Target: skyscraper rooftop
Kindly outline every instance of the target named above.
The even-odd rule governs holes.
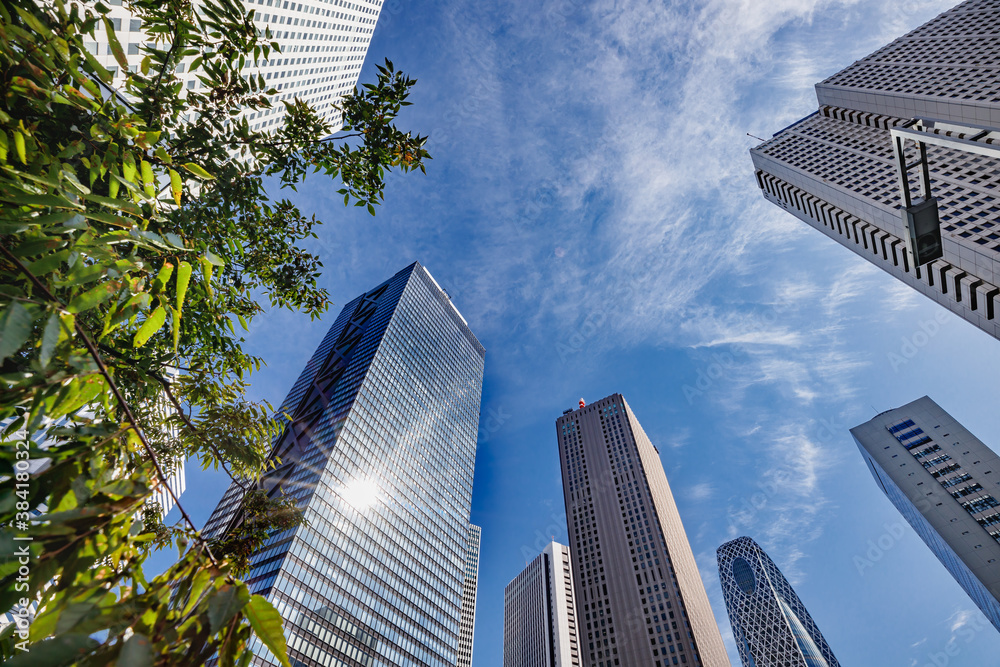
[[[267,596],[283,616],[291,659],[302,664],[453,666],[457,663],[469,544],[469,521],[485,351],[447,297],[423,267],[416,262],[346,305],[282,404],[286,424],[272,451],[282,461],[261,483],[271,495],[282,493],[296,498],[309,523],[273,536],[252,561],[247,581],[253,593]],[[242,489],[235,484],[227,491],[205,529],[206,535],[219,535],[240,518],[237,511]],[[257,666],[275,664],[267,649],[258,642],[252,646]]]
[[[744,667],[839,667],[838,661],[799,597],[776,565],[757,543],[749,537],[741,537],[721,545],[717,552],[720,579],[734,636]]]

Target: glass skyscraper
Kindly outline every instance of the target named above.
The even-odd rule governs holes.
[[[273,451],[282,463],[262,480],[271,495],[281,492],[296,498],[309,524],[274,535],[254,560],[247,580],[253,592],[267,596],[282,615],[293,666],[380,667],[400,665],[451,667],[456,665],[469,533],[469,522],[485,351],[447,295],[421,265],[416,262],[345,306],[286,398],[280,411],[288,416]],[[217,536],[236,521],[241,489],[234,485],[224,496],[204,532]],[[255,666],[276,664],[268,650],[256,641],[252,645]]]
[[[851,432],[874,478],[883,492],[995,627],[1000,631],[1000,457],[927,396],[903,406],[880,414],[864,424],[854,427]]]
[[[755,541],[748,537],[741,537],[721,545],[717,552],[720,580],[735,640],[739,650],[743,667],[840,667],[825,639],[792,587],[774,563]]]

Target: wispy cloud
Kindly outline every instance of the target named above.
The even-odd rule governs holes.
[[[707,500],[714,496],[715,490],[714,486],[711,483],[703,482],[692,486],[687,491],[687,496],[692,500],[697,502]]]

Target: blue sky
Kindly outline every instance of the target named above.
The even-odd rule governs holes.
[[[581,397],[590,401],[621,391],[657,445],[732,660],[739,664],[718,582],[714,551],[724,541],[745,533],[759,542],[788,576],[844,666],[996,665],[1000,637],[875,486],[847,430],[883,410],[928,394],[990,445],[1000,437],[994,389],[1000,370],[1000,343],[953,316],[924,336],[942,310],[839,245],[762,200],[753,177],[747,131],[764,138],[816,108],[812,85],[952,5],[951,0],[896,2],[804,0],[720,0],[692,3],[554,0],[461,3],[450,0],[386,1],[361,80],[373,78],[373,63],[387,57],[419,81],[401,123],[431,137],[429,173],[390,178],[385,204],[374,219],[359,209],[345,210],[330,182],[311,177],[293,199],[326,222],[316,245],[326,264],[322,280],[337,304],[324,322],[276,311],[257,319],[246,343],[269,364],[254,380],[252,395],[279,403],[343,303],[417,259],[451,295],[488,351],[472,520],[484,528],[474,658],[476,667],[502,665],[503,588],[551,537],[567,540],[554,427],[555,419]],[[221,476],[190,469],[184,504],[203,521],[225,488]]]

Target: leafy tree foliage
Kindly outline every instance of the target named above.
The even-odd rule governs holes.
[[[271,56],[278,49],[234,0],[165,0],[126,2],[151,37],[137,71],[130,71],[104,4],[5,0],[0,6],[0,384],[0,523],[0,609],[35,601],[39,610],[26,638],[10,625],[0,638],[3,657],[12,665],[198,665],[217,654],[222,665],[249,664],[246,645],[253,633],[286,665],[280,617],[270,604],[240,581],[252,553],[274,531],[296,526],[302,515],[286,498],[269,498],[254,485],[266,468],[277,425],[270,406],[247,401],[244,389],[262,360],[243,351],[241,333],[268,303],[317,317],[328,308],[328,294],[317,285],[321,259],[303,248],[318,221],[301,213],[289,200],[270,200],[263,186],[267,176],[292,189],[309,173],[321,173],[340,182],[345,201],[374,211],[382,199],[385,170],[424,170],[424,138],[402,131],[393,124],[414,82],[385,62],[377,79],[341,101],[344,134],[327,141],[331,128],[316,111],[300,101],[287,101],[284,125],[268,134],[252,130],[245,116],[270,106],[274,91],[247,65]],[[242,526],[209,544],[184,513],[178,525],[165,527],[148,499],[170,474],[170,464],[181,455],[224,469],[245,487]],[[179,550],[176,564],[159,576],[147,578],[142,567],[151,547],[171,544]],[[96,39],[109,44],[125,76],[120,95],[111,88],[115,78],[84,47]],[[199,89],[185,90],[175,73],[182,60],[198,75]]]

